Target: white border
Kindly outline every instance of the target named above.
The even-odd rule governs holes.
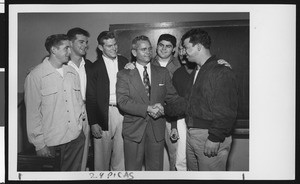
[[[4,127],[0,127],[0,183],[5,181],[5,160],[4,156],[5,150],[4,134],[5,136],[4,132],[5,128]],[[0,4],[0,13],[4,13],[4,4]],[[5,72],[5,68],[0,68],[0,72]],[[4,0],[0,0],[0,3],[4,3]],[[2,88],[6,87],[4,86],[0,86]]]
[[[0,127],[0,172],[1,170],[0,175],[0,183],[5,181],[5,156],[4,158],[5,153],[4,148],[5,148],[4,133],[5,129],[4,127]]]
[[[9,41],[9,92],[15,92],[10,94],[9,99],[9,117],[10,121],[9,138],[9,145],[17,145],[17,140],[15,137],[17,130],[17,118],[16,116],[17,108],[17,73],[13,70],[17,68],[17,35],[17,13],[24,12],[89,12],[93,13],[98,12],[150,12],[180,12],[217,12],[250,12],[250,117],[250,164],[249,172],[200,172],[159,172],[134,172],[133,174],[135,179],[204,179],[212,180],[221,179],[232,179],[236,180],[247,179],[291,179],[295,178],[295,139],[294,129],[295,127],[295,113],[293,107],[295,107],[295,68],[295,34],[296,6],[290,5],[203,5],[194,4],[190,5],[180,5],[180,9],[175,5],[46,5],[9,5],[9,30],[10,34]],[[34,172],[16,172],[16,146],[9,146],[9,180],[17,180],[20,173],[23,180],[41,179],[46,180],[86,180],[90,179],[92,173],[98,176],[101,172],[70,172],[66,173],[60,172],[55,173],[46,172],[41,175]],[[275,112],[279,110],[284,113],[279,117]],[[271,95],[268,91],[265,91],[266,87],[273,90]],[[281,123],[279,125],[273,122],[278,122],[278,116]],[[111,172],[102,172],[108,176]],[[278,85],[282,87],[277,91]],[[114,172],[117,176],[120,172]],[[289,109],[288,114],[286,114],[287,109]],[[126,174],[124,171],[120,174]],[[284,73],[276,73],[279,71]]]

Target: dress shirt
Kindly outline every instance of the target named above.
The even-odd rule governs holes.
[[[78,72],[80,79],[81,92],[83,100],[85,101],[86,95],[86,88],[87,80],[85,66],[85,62],[83,57],[80,63],[79,67],[77,67],[77,66],[73,61],[69,61],[68,64],[69,65],[71,66]]]
[[[109,104],[116,104],[116,85],[117,79],[118,65],[118,61],[117,57],[114,59],[113,60],[103,55],[102,55],[104,62],[106,66],[107,71],[109,79],[109,87],[110,91]]]
[[[26,78],[25,83],[25,96],[24,98],[26,106],[26,114],[27,132],[29,141],[35,146],[36,150],[42,149],[45,145],[50,146],[55,146],[70,142],[78,137],[82,129],[82,122],[86,117],[85,110],[80,90],[79,76],[73,68],[67,65],[62,65],[64,77],[62,77],[59,73],[51,64],[46,57],[43,62],[33,69]]]
[[[137,62],[136,63],[136,68],[138,69],[142,82],[143,80],[143,78],[144,66],[140,64]],[[150,87],[151,85],[151,71],[150,62],[146,65],[147,67],[147,72],[149,77]]]
[[[193,84],[194,84],[197,78],[198,72],[199,74],[200,67],[201,66],[197,65],[195,75],[193,80]]]

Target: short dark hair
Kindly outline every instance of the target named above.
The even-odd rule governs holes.
[[[104,44],[103,40],[111,39],[115,38],[115,36],[113,32],[108,31],[104,31],[102,32],[98,35],[97,40],[99,45],[103,45]]]
[[[62,41],[67,40],[69,40],[67,35],[63,34],[56,34],[48,36],[45,42],[45,46],[46,50],[50,53],[48,54],[51,54],[51,48],[53,47],[57,47],[61,45],[62,43]]]
[[[85,30],[81,28],[77,27],[75,28],[70,29],[67,33],[67,35],[69,38],[69,40],[74,40],[76,37],[76,35],[83,35],[87,37],[90,37],[90,34]]]
[[[182,43],[183,43],[185,39],[190,38],[190,41],[188,41],[194,45],[199,43],[202,44],[205,48],[210,49],[211,43],[211,39],[207,32],[200,28],[195,28],[190,30],[183,35],[181,39]]]
[[[176,41],[177,41],[175,36],[174,36],[170,34],[164,34],[160,35],[160,36],[158,40],[157,44],[161,41],[163,40],[171,42],[171,43],[175,49],[176,45]]]
[[[140,41],[148,41],[151,45],[151,43],[148,37],[143,35],[142,35],[135,37],[132,41],[132,49],[137,49],[137,42]]]

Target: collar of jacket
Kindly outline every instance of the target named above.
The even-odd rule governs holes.
[[[51,74],[55,72],[56,72],[56,70],[51,64],[48,57],[47,57],[43,60],[42,64],[43,72],[43,77]],[[75,71],[76,73],[75,68],[73,71],[70,65],[69,67],[67,64],[63,64],[62,67],[65,70],[64,73],[70,73],[68,72],[75,74],[76,76],[76,74]]]
[[[160,63],[158,62],[159,58],[158,60],[159,56],[157,55],[153,58],[152,63],[155,65],[160,66]],[[175,56],[171,55],[170,60],[168,62],[166,66],[167,66],[171,63],[173,63],[174,65],[176,64],[172,61],[174,61],[174,57]]]
[[[206,61],[201,67],[202,70],[205,69],[210,66],[213,62],[214,61],[216,61],[216,55],[212,55],[211,57],[206,60]]]

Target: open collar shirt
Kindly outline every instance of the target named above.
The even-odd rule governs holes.
[[[64,75],[62,77],[59,73],[49,62],[48,58],[45,58],[43,62],[33,69],[28,75],[25,80],[25,96],[24,98],[26,106],[26,114],[27,132],[29,141],[35,146],[36,150],[42,149],[45,145],[50,146],[54,146],[64,144],[76,139],[82,130],[82,123],[86,118],[86,114],[81,94],[79,76],[73,68],[67,65],[62,66]]]
[[[79,74],[81,90],[82,97],[85,102],[86,98],[85,100],[86,93],[87,77],[86,78],[85,62],[83,57],[80,63],[79,68],[72,60],[68,62],[68,65],[72,66],[78,73]]]
[[[109,103],[115,105],[116,103],[116,85],[117,79],[118,65],[118,61],[117,57],[114,59],[113,60],[103,55],[102,55],[107,71],[107,72],[109,79],[109,86],[110,92]]]

